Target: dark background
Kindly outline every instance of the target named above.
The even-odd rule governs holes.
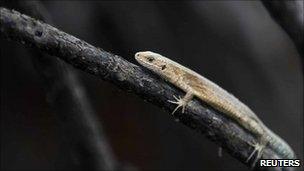
[[[108,2],[48,1],[43,3],[54,21],[54,26],[66,32],[115,54],[122,56],[129,61],[135,63],[134,52],[148,50],[157,52],[174,60],[194,70],[213,81],[233,94],[246,104],[251,107],[267,126],[289,143],[299,158],[303,159],[303,77],[301,59],[292,41],[282,29],[270,16],[261,2],[257,1],[218,1],[214,2],[204,1],[180,2]],[[90,101],[97,113],[100,121],[115,155],[120,162],[142,169],[198,169],[221,170],[250,170],[224,152],[223,157],[218,157],[216,145],[203,136],[174,121],[173,117],[167,113],[134,95],[121,90],[109,83],[81,71],[76,70],[86,88]],[[53,112],[49,108],[41,81],[33,66],[28,49],[22,45],[1,38],[1,165],[1,169],[58,169],[73,168],[73,158],[69,153],[69,147],[62,138],[60,134],[60,127]]]

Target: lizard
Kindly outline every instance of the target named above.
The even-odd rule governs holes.
[[[255,153],[256,155],[252,164],[252,168],[256,164],[257,160],[261,158],[265,147],[269,145],[285,158],[294,158],[295,156],[291,148],[279,137],[266,127],[263,123],[251,109],[231,94],[216,84],[192,70],[159,54],[149,51],[144,51],[135,53],[135,58],[139,64],[150,70],[172,84],[186,92],[185,96],[183,98],[172,95],[175,100],[168,100],[168,102],[178,105],[172,112],[173,115],[180,107],[183,114],[187,105],[192,99],[194,96],[208,104],[217,110],[223,113],[235,121],[241,126],[253,134],[257,137],[257,142],[250,144],[254,149],[246,160],[248,163],[253,157]]]

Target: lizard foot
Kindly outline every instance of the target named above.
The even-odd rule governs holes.
[[[222,151],[222,147],[218,147],[218,157],[222,157],[223,156]]]
[[[185,107],[187,104],[188,103],[179,96],[177,99],[177,97],[173,95],[173,96],[176,101],[174,101],[168,100],[168,102],[179,105],[174,109],[174,111],[172,112],[172,116],[181,106],[182,108],[182,113],[184,113]]]
[[[172,112],[172,116],[181,106],[182,108],[182,113],[184,113],[185,109],[185,108],[188,103],[192,98],[193,97],[193,93],[190,91],[189,90],[183,98],[182,99],[179,95],[178,99],[177,97],[173,95],[173,96],[176,101],[174,101],[168,100],[168,102],[175,104],[179,105],[174,109],[174,111]]]
[[[266,145],[266,143],[257,143],[255,144],[251,144],[254,148],[254,150],[247,159],[246,162],[248,162],[253,158],[254,154],[257,154],[253,162],[251,167],[253,168],[256,164],[258,160],[262,157],[263,151]]]

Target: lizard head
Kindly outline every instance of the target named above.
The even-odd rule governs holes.
[[[149,51],[146,51],[142,52],[138,52],[135,54],[135,58],[138,62],[140,64],[150,70],[159,75],[167,80],[172,81],[176,81],[175,79],[178,72],[176,71],[176,67],[174,67],[174,62],[167,58],[159,54]]]

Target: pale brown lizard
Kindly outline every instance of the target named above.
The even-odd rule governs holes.
[[[186,67],[183,66],[159,54],[148,51],[143,52],[139,52],[135,54],[135,59],[143,66],[147,68],[187,93],[183,98],[173,96],[176,101],[168,100],[170,102],[178,105],[172,113],[173,114],[177,109],[182,108],[182,113],[184,113],[186,105],[195,96],[219,111],[225,114],[247,130],[257,136],[258,142],[250,144],[254,147],[254,149],[247,159],[247,162],[257,153],[252,165],[255,165],[256,161],[261,158],[264,149],[266,145],[270,145],[276,150],[285,158],[295,158],[294,154],[290,147],[281,139],[269,130],[256,115],[251,109],[241,102],[234,96],[211,81]]]

